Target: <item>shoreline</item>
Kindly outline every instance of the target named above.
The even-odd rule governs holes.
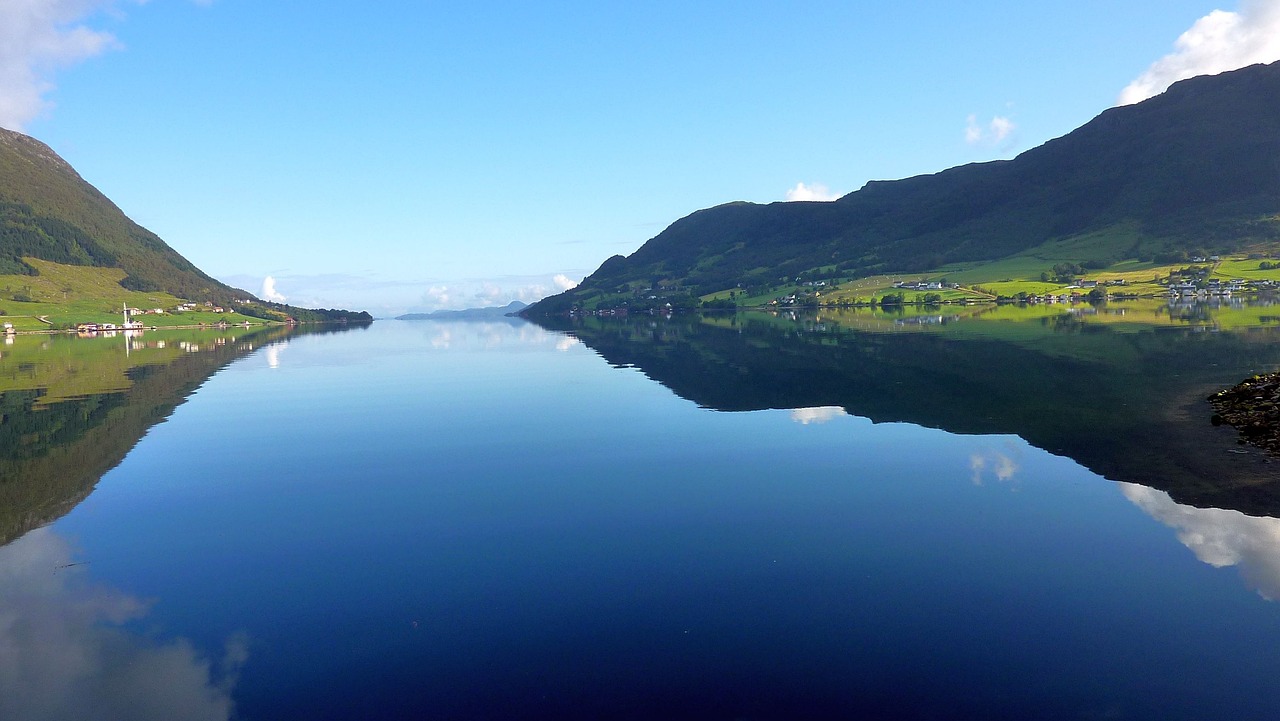
[[[235,328],[249,330],[256,328],[298,325],[350,325],[345,321],[302,321],[290,323],[283,321],[264,321],[247,325],[243,323],[227,324],[209,324],[205,323],[164,326],[147,326],[140,328],[99,330],[86,333],[72,329],[15,330],[4,334],[6,337],[46,335],[74,335],[82,337],[101,337],[107,334],[157,332],[194,329],[213,330],[227,330]]]
[[[1252,376],[1231,387],[1212,394],[1207,399],[1216,411],[1210,419],[1214,426],[1226,424],[1235,428],[1239,433],[1238,443],[1242,445],[1248,444],[1262,449],[1272,456],[1280,456],[1280,371]]]

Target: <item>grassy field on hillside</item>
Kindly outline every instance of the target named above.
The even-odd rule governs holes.
[[[249,323],[260,324],[264,320],[235,313],[216,313],[209,311],[178,313],[172,311],[184,300],[166,293],[130,291],[118,285],[126,272],[120,269],[65,265],[36,259],[25,259],[40,272],[37,276],[17,275],[0,275],[0,320],[11,323],[20,331],[45,330],[82,323],[121,323],[123,305],[145,310],[164,309],[164,314],[139,316],[139,320],[147,326],[167,327],[187,325],[226,323],[235,324]]]
[[[786,283],[751,294],[735,293],[738,306],[763,307],[780,297],[817,295],[819,304],[865,304],[879,301],[883,296],[902,291],[908,304],[927,293],[940,293],[944,302],[991,300],[999,296],[1087,293],[1080,283],[1095,280],[1107,293],[1155,297],[1167,294],[1169,275],[1189,267],[1209,269],[1209,279],[1280,282],[1280,267],[1263,269],[1261,255],[1280,256],[1280,248],[1251,248],[1252,259],[1243,253],[1214,260],[1161,262],[1124,257],[1140,246],[1144,237],[1135,230],[1122,227],[1047,243],[996,261],[952,264],[921,273],[879,275],[841,282],[833,281],[822,287]],[[914,283],[921,281],[960,285],[959,289],[925,290],[894,288],[894,282]],[[1064,264],[1083,266],[1071,281],[1061,283],[1056,277],[1055,266]],[[702,296],[703,301],[729,298],[730,291],[724,290]],[[820,274],[823,268],[806,272]]]

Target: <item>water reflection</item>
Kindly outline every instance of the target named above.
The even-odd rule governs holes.
[[[436,350],[447,350],[462,351],[512,349],[517,347],[538,348],[552,347],[560,351],[567,351],[580,342],[577,338],[548,330],[520,319],[506,318],[492,321],[444,319],[401,321],[390,321],[421,327],[431,347]]]
[[[633,367],[699,406],[725,411],[791,409],[794,421],[810,425],[847,413],[877,422],[904,422],[960,434],[1017,435],[1045,451],[1068,456],[1102,476],[1166,489],[1178,502],[1231,508],[1258,515],[1280,515],[1280,464],[1270,464],[1260,452],[1237,447],[1233,429],[1211,427],[1206,395],[1252,374],[1280,367],[1280,343],[1265,319],[1275,311],[1264,305],[1195,306],[1208,321],[1191,325],[1171,317],[1168,305],[1136,305],[1130,307],[1076,308],[988,306],[960,309],[946,322],[934,323],[931,316],[824,310],[819,314],[750,312],[701,316],[549,319],[546,323],[579,339],[615,367]],[[974,479],[1009,480],[1017,471],[1017,459],[1007,456],[977,456],[970,466]],[[903,317],[917,318],[919,323],[903,325]]]
[[[77,565],[70,544],[48,528],[41,527],[0,550],[0,717],[11,721],[116,720],[219,720],[233,717],[232,690],[248,650],[243,638],[230,639],[219,660],[208,659],[184,639],[165,639],[131,630],[130,624],[147,617],[147,602],[89,581],[85,565]]]
[[[792,409],[791,414],[792,420],[803,425],[826,423],[848,415],[843,408],[836,406],[823,406],[819,407],[803,408]]]
[[[182,331],[151,333],[131,339],[57,337],[23,338],[0,358],[0,545],[65,514],[89,494],[100,477],[119,462],[150,427],[165,420],[185,398],[222,367],[266,345],[266,362],[278,368],[285,337],[334,331],[330,328],[291,329],[279,326],[245,331]]]
[[[1021,453],[1011,442],[1004,451],[991,448],[971,454],[970,461],[971,478],[975,485],[982,485],[988,475],[997,482],[1012,482],[1020,469],[1020,463],[1017,459]]]
[[[264,352],[266,361],[269,367],[273,369],[279,368],[280,364],[280,356],[282,352],[287,346],[287,342],[280,342],[268,346]]]
[[[1194,553],[1199,560],[1214,567],[1237,566],[1246,583],[1268,601],[1280,598],[1280,518],[1252,517],[1236,511],[1212,508],[1196,508],[1175,503],[1167,493],[1136,484],[1121,483],[1122,492],[1128,499],[1153,518],[1175,530],[1179,541]]]

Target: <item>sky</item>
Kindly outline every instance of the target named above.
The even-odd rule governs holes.
[[[404,312],[528,302],[571,286],[614,254],[630,254],[672,222],[698,209],[733,201],[830,200],[872,180],[901,178],[972,162],[1008,158],[1071,131],[1109,107],[1150,98],[1178,79],[1280,59],[1280,0],[1180,0],[901,2],[518,2],[450,3],[423,1],[261,0],[0,0],[0,125],[45,141],[126,212],[208,273],[261,296],[305,306],[362,309],[382,318]]]

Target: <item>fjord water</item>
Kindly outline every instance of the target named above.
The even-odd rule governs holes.
[[[0,717],[8,719],[691,718],[1271,718],[1280,706],[1280,524],[1270,463],[1209,423],[1202,387],[1280,365],[1280,345],[1259,319],[1230,328],[1201,319],[1135,326],[1048,314],[1044,324],[936,317],[589,319],[557,332],[521,322],[385,322],[337,333],[204,339],[137,347],[109,339],[18,340],[0,359],[6,409],[3,439],[16,464],[5,468],[6,504],[21,505],[0,549]],[[57,479],[92,477],[64,490]]]

